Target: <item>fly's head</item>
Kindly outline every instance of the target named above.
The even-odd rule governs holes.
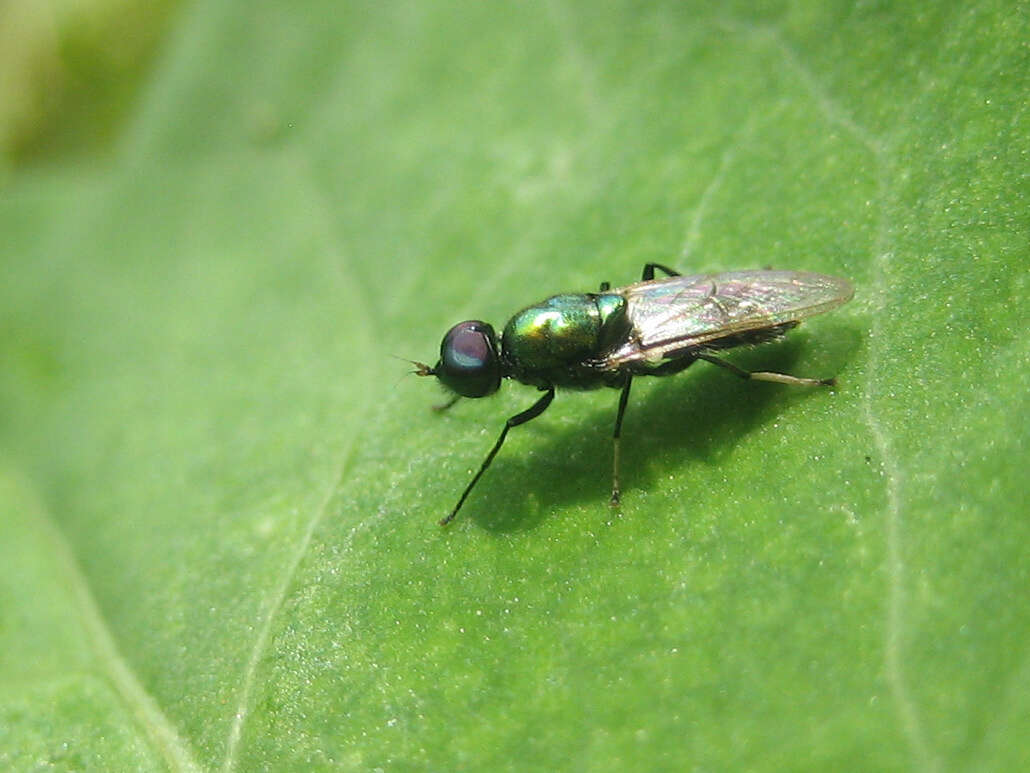
[[[416,362],[416,374],[422,376],[436,376],[443,385],[458,395],[470,398],[484,397],[498,390],[502,374],[502,366],[499,358],[495,331],[490,324],[477,320],[469,320],[456,325],[447,332],[441,344],[440,359],[434,367]]]

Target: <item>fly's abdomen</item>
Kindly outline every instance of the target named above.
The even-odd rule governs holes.
[[[625,325],[625,304],[621,297],[608,294],[564,294],[551,297],[516,314],[505,326],[502,337],[502,357],[513,377],[524,383],[542,387],[555,386],[589,389],[605,385],[607,379],[596,368],[601,355]]]

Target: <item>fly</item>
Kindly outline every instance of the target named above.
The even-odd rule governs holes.
[[[419,376],[435,376],[454,395],[441,409],[450,408],[460,397],[481,398],[497,392],[502,378],[512,378],[544,393],[531,407],[509,418],[491,450],[449,514],[439,521],[442,526],[452,521],[502,446],[509,430],[541,415],[549,407],[558,388],[585,390],[607,387],[621,389],[613,433],[612,505],[619,504],[619,440],[633,377],[678,374],[699,359],[720,367],[741,378],[804,386],[833,386],[834,378],[816,379],[764,371],[747,371],[716,355],[722,349],[775,341],[806,318],[832,310],[853,298],[853,287],[848,280],[819,274],[789,271],[755,270],[686,276],[658,263],[645,264],[640,282],[613,290],[606,281],[596,293],[556,295],[522,310],[508,321],[499,340],[491,324],[474,319],[456,324],[445,334],[436,366],[415,363]],[[655,280],[656,269],[668,276]]]

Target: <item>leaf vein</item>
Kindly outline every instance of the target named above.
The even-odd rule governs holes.
[[[265,613],[244,671],[239,694],[240,698],[230,726],[222,768],[225,772],[233,770],[237,764],[242,733],[250,712],[251,700],[259,666],[268,647],[272,629],[296,576],[301,563],[308,552],[315,533],[325,519],[332,501],[343,485],[354,454],[360,431],[349,435],[341,455],[341,461],[324,497],[310,519],[294,552],[264,606]],[[313,198],[312,209],[320,214],[327,231],[327,241],[335,242],[339,255],[345,255],[340,236],[333,232],[331,210],[324,191],[317,185],[312,167],[308,164],[300,164],[304,181]],[[364,299],[367,294],[352,281],[343,283],[348,290],[350,305],[362,320],[374,320],[372,310]],[[355,415],[366,416],[371,394],[366,391]],[[376,325],[370,324],[356,328],[366,337],[366,345],[371,349],[371,331]]]
[[[173,771],[201,771],[201,767],[194,758],[191,748],[140,681],[119,649],[112,632],[66,537],[50,511],[41,504],[31,508],[46,539],[50,542],[59,570],[72,594],[86,636],[100,663],[106,667],[108,676],[116,691],[158,752]]]
[[[886,313],[889,287],[887,276],[893,254],[889,247],[889,228],[886,203],[889,194],[888,155],[885,143],[855,120],[842,106],[827,93],[813,73],[787,43],[777,29],[751,30],[768,38],[778,50],[786,64],[798,77],[828,122],[837,125],[853,136],[873,157],[879,206],[872,258],[872,282],[875,301],[870,334],[871,340],[866,382],[862,399],[862,411],[883,464],[886,480],[886,499],[885,526],[888,584],[884,651],[885,669],[892,696],[916,764],[923,771],[937,771],[939,765],[926,740],[918,710],[909,688],[903,660],[903,631],[906,598],[905,587],[906,568],[903,555],[902,532],[904,475],[894,451],[889,432],[877,414],[874,398],[875,378],[885,354],[883,320]]]

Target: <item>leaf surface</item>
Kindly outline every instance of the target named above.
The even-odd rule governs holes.
[[[184,6],[108,157],[11,170],[0,196],[0,322],[0,653],[0,766],[16,768],[197,769],[1019,769],[1030,756],[1027,440],[1027,16],[998,1],[938,7],[838,3],[694,4],[283,4],[222,2]],[[434,414],[441,393],[390,355],[433,362],[443,331],[463,318],[503,322],[519,308],[553,293],[631,283],[649,260],[696,272],[769,267],[847,276],[857,288],[854,302],[807,322],[785,342],[731,355],[741,366],[840,379],[835,391],[741,382],[702,362],[676,378],[636,381],[623,430],[623,509],[609,511],[610,435],[618,393],[561,393],[544,417],[516,430],[450,530],[437,528],[505,421],[536,399],[525,386]]]

